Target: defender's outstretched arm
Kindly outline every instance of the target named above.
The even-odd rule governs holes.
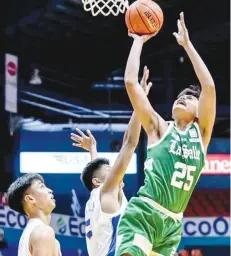
[[[124,176],[126,170],[131,160],[133,154],[136,148],[139,141],[140,134],[141,128],[141,124],[135,112],[133,112],[133,113],[124,136],[123,143],[122,147],[118,156],[111,170],[103,184],[103,186],[101,192],[101,196],[104,192],[105,195],[108,192],[113,192],[118,186],[121,182]],[[148,94],[150,89],[152,85],[152,83],[147,83],[148,77],[148,70],[145,66],[144,70],[143,77],[141,81],[141,86],[139,83],[139,86],[144,93]]]

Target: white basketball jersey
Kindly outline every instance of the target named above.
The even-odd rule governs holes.
[[[45,225],[40,219],[34,218],[29,220],[23,232],[19,242],[18,252],[18,256],[29,256],[31,255],[29,250],[29,246],[30,236],[35,227],[39,226],[40,225]]]
[[[90,198],[86,205],[85,213],[86,235],[86,239],[88,252],[89,256],[114,256],[115,252],[116,240],[116,234],[117,226],[119,222],[121,215],[124,211],[127,205],[127,200],[123,192],[122,201],[120,210],[113,214],[108,214],[103,212],[101,208],[100,198],[100,194],[101,186],[93,190],[92,190]]]
[[[36,218],[33,218],[29,220],[23,232],[19,242],[18,251],[18,256],[31,256],[31,254],[29,248],[30,236],[33,230],[38,226],[42,225],[46,226],[45,225],[41,220]],[[58,255],[62,256],[61,250],[59,246],[57,246],[58,251]]]

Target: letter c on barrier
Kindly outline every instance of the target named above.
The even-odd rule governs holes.
[[[80,234],[80,235],[84,237],[85,235],[85,222],[81,222],[79,226]]]
[[[195,222],[191,221],[189,221],[185,223],[184,227],[185,233],[190,236],[191,236],[195,235],[196,231],[189,232],[188,227],[190,225],[194,226],[195,227],[196,226]]]
[[[6,218],[7,216],[7,223],[8,223],[10,227],[15,227],[16,225],[16,221],[14,220],[15,218],[15,213],[14,212],[10,210],[7,214]],[[12,221],[11,216],[13,216],[13,220]]]

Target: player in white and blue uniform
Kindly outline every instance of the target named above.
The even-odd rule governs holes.
[[[82,182],[91,193],[90,197],[86,205],[85,213],[86,231],[86,239],[88,252],[89,256],[114,256],[116,245],[116,233],[119,220],[127,205],[127,201],[123,191],[123,177],[138,143],[140,134],[141,126],[139,121],[134,113],[133,113],[124,136],[123,145],[117,158],[113,166],[111,167],[107,159],[97,157],[96,141],[88,129],[87,133],[88,137],[77,128],[79,135],[71,133],[71,137],[76,143],[72,145],[88,150],[91,154],[91,162],[87,164],[81,175]],[[147,95],[152,84],[150,82],[147,86],[148,70],[145,66],[145,68],[141,84]]]
[[[127,205],[127,200],[122,190],[121,193],[121,205],[119,209],[114,213],[109,214],[102,211],[101,207],[100,194],[101,186],[91,191],[91,196],[87,203],[85,211],[86,227],[86,239],[88,251],[89,255],[93,255],[97,256],[101,255],[114,256],[115,251],[116,239],[116,231],[119,220]]]

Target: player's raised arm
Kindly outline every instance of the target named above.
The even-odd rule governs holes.
[[[206,149],[210,141],[215,119],[216,111],[216,94],[214,81],[208,69],[198,53],[195,49],[190,40],[187,29],[185,25],[184,19],[184,15],[182,12],[180,15],[180,20],[178,20],[178,33],[173,33],[177,40],[178,44],[182,45],[187,53],[193,65],[196,74],[201,85],[202,89],[199,100],[198,119],[199,125],[201,132],[203,140],[204,145]]]
[[[126,170],[131,160],[133,154],[137,146],[139,139],[141,128],[141,124],[135,112],[133,112],[133,113],[124,136],[123,144],[119,154],[111,170],[103,184],[102,191],[101,189],[101,194],[105,193],[112,192],[116,189],[122,180],[124,176]],[[141,86],[139,83],[139,86],[144,93],[148,94],[150,89],[152,85],[152,83],[147,84],[148,76],[148,69],[145,67],[142,80],[141,81]]]
[[[71,138],[74,142],[72,145],[76,147],[79,147],[84,149],[88,151],[90,151],[89,152],[91,156],[91,161],[96,160],[94,159],[98,158],[97,145],[97,143],[95,139],[90,130],[87,130],[87,135],[84,134],[80,129],[76,128],[76,130],[78,134],[72,133],[71,134]]]
[[[36,227],[31,234],[30,240],[30,244],[32,255],[33,256],[49,256],[54,255],[56,248],[56,244],[54,231],[51,227],[43,225]]]
[[[132,105],[140,121],[148,136],[152,136],[157,133],[159,133],[159,126],[164,127],[164,129],[167,129],[167,124],[160,115],[155,112],[148,99],[145,93],[140,86],[138,80],[138,76],[140,65],[140,56],[142,51],[143,45],[147,40],[153,36],[153,35],[138,36],[138,35],[128,33],[130,36],[134,38],[133,44],[128,58],[125,74],[125,81],[126,89]]]

